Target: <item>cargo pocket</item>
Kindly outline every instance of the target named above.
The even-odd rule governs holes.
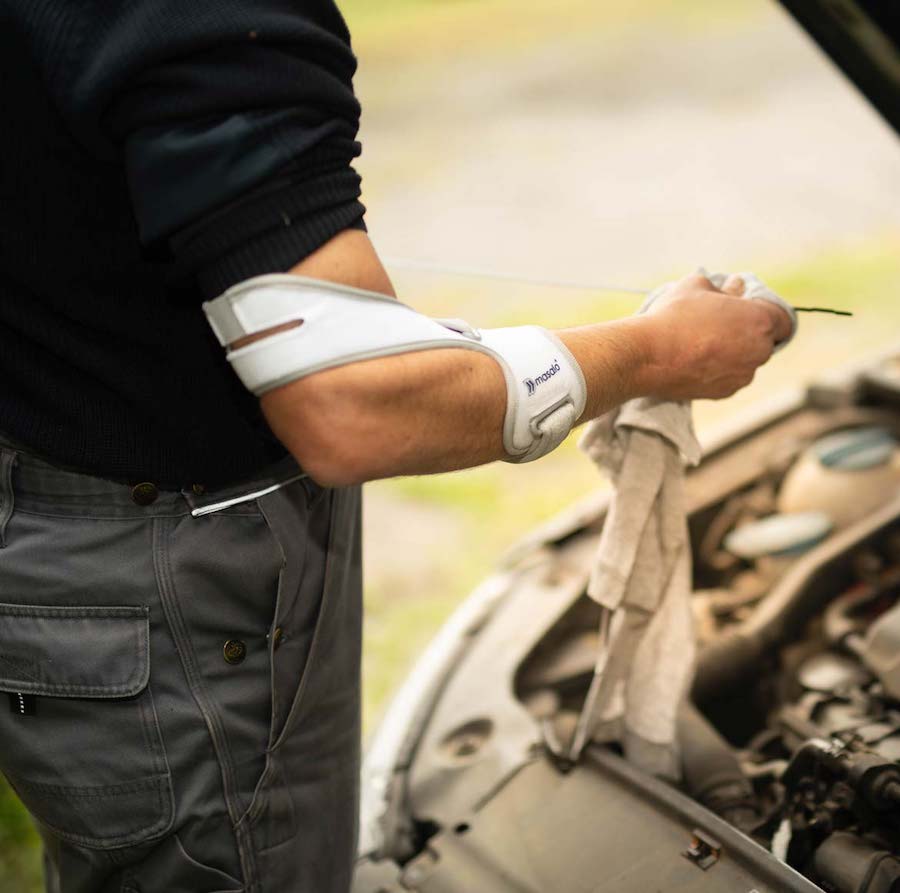
[[[142,843],[166,833],[173,819],[173,801],[170,778],[150,688],[149,611],[146,607],[63,607],[0,605],[0,693],[0,745],[0,768],[36,820],[61,839],[87,848],[110,849]]]

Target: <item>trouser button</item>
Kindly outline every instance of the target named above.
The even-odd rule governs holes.
[[[149,482],[144,482],[136,484],[132,489],[131,494],[132,499],[137,505],[144,506],[148,506],[152,504],[157,500],[159,493],[157,486]]]
[[[245,643],[239,640],[227,640],[223,647],[223,655],[226,662],[230,664],[239,664],[245,659],[247,651]]]

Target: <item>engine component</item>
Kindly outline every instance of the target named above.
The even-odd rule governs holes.
[[[730,533],[724,540],[725,548],[733,554],[748,560],[752,560],[767,556],[797,555],[811,548],[823,540],[833,528],[832,520],[826,512],[813,511],[788,514],[779,514],[739,527]]]
[[[866,388],[872,395],[895,405],[900,404],[900,360],[894,356],[890,356],[866,371],[863,376]]]
[[[752,786],[744,774],[734,751],[692,703],[686,701],[679,713],[677,731],[682,761],[683,780],[686,789],[697,800],[746,833],[759,824],[760,819]]]
[[[895,498],[871,515],[836,533],[797,560],[777,582],[750,617],[703,651],[699,657],[692,698],[700,705],[757,677],[764,661],[790,639],[800,636],[811,619],[834,598],[835,590],[852,583],[854,579],[847,565],[847,554],[866,547],[870,542],[885,539],[887,548],[893,549],[891,536],[900,520],[900,499]]]
[[[797,681],[807,690],[826,694],[847,691],[868,681],[869,676],[856,660],[829,651],[814,655],[806,660],[800,667],[797,674]]]
[[[900,490],[900,445],[892,434],[883,427],[865,427],[838,432],[818,440],[804,453],[785,477],[778,496],[778,511],[786,513],[817,511],[826,513],[837,527],[844,527],[864,517],[882,505]]]
[[[686,858],[705,871],[717,863],[721,855],[722,847],[720,842],[698,830],[694,830],[690,846],[681,854]]]
[[[849,786],[856,795],[847,804],[861,822],[872,822],[878,813],[892,812],[900,816],[900,766],[858,745],[848,745],[839,740],[811,739],[796,751],[782,778],[782,782],[789,794],[797,794],[812,779],[819,787],[840,781]]]
[[[900,603],[875,621],[869,629],[861,655],[865,663],[878,677],[888,695],[896,699],[900,699]]]
[[[857,837],[886,832],[893,837],[900,814],[900,766],[857,744],[837,740],[810,739],[796,750],[781,780],[785,790],[784,807],[785,821],[791,832],[786,854],[788,862],[802,870],[807,868],[816,853],[836,832],[853,831]],[[861,885],[868,876],[868,867],[852,882],[836,888],[849,893],[870,888]],[[826,867],[831,864],[830,858],[825,858]],[[890,842],[896,848],[896,837]],[[865,860],[866,867],[871,860],[868,856]]]
[[[813,862],[813,869],[816,877],[838,893],[896,893],[900,888],[900,860],[887,850],[880,848],[857,836],[846,832],[838,832],[831,835],[816,851]]]

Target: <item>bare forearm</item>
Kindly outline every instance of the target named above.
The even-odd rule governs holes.
[[[615,321],[561,330],[556,333],[579,363],[587,384],[587,401],[581,422],[597,417],[627,400],[653,392],[657,383],[656,372],[650,359],[651,339],[650,326],[646,317],[634,317]]]
[[[470,467],[503,458],[502,430],[507,401],[507,386],[496,360],[475,351],[451,349],[410,353],[343,366],[273,391],[261,401],[275,433],[314,475],[326,483],[344,484],[404,474],[422,474]],[[642,364],[641,327],[633,319],[558,332],[583,369],[589,395],[584,418],[589,419],[636,395]]]
[[[262,407],[275,433],[315,478],[324,483],[344,484],[404,474],[418,474],[456,469],[487,462],[503,455],[501,432],[506,404],[506,385],[499,367],[488,357],[469,350],[432,350],[393,356],[340,367],[279,389],[263,397]]]

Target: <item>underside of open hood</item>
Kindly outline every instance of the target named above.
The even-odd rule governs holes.
[[[779,0],[787,10],[859,89],[895,130],[900,134],[900,3],[895,0]]]

